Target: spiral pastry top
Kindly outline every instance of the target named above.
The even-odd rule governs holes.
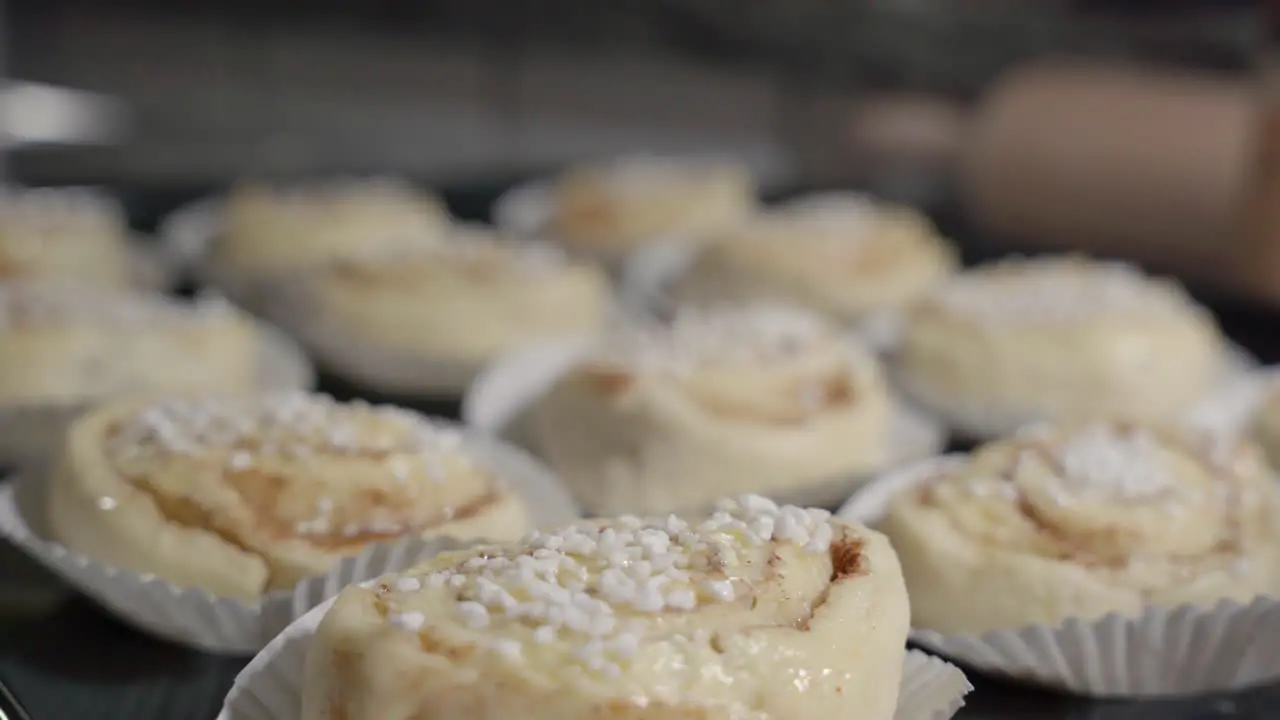
[[[461,228],[433,246],[333,264],[309,278],[309,301],[299,307],[301,313],[322,315],[343,336],[426,359],[445,359],[475,365],[477,369],[497,356],[532,342],[571,336],[592,337],[604,327],[612,304],[608,278],[597,266],[568,259],[557,247],[529,241],[502,239],[487,230]]]
[[[322,574],[339,558],[358,553],[368,544],[406,536],[519,537],[529,526],[522,502],[481,459],[466,451],[456,430],[402,409],[337,402],[323,396],[292,393],[252,397],[170,398],[109,403],[83,416],[70,430],[53,484],[50,512],[55,537],[69,547],[111,565],[161,576],[180,586],[204,588],[216,594],[252,600],[268,590],[289,588],[307,576]]]
[[[515,544],[486,546],[443,555],[407,573],[344,591],[321,624],[309,656],[302,719],[407,720],[427,714],[440,720],[538,719],[635,718],[709,718],[852,717],[885,720],[893,716],[907,625],[906,596],[895,554],[881,535],[818,510],[806,510],[750,496],[720,503],[707,519],[621,517],[536,533]]]
[[[74,401],[131,392],[164,391],[248,391],[258,379],[260,351],[257,330],[249,319],[224,302],[213,300],[186,303],[161,296],[89,286],[37,281],[0,283],[0,404],[18,402]]]
[[[110,286],[127,286],[132,278],[128,243],[129,233],[123,211],[114,201],[85,189],[19,188],[0,188],[0,279],[39,279],[81,282]]]
[[[659,512],[697,508],[733,492],[782,492],[874,468],[885,460],[890,398],[877,362],[865,349],[853,344],[816,315],[782,306],[755,305],[732,308],[685,309],[670,324],[626,326],[608,337],[556,383],[534,408],[533,430],[549,460],[596,513]]]
[[[874,311],[900,310],[939,284],[955,268],[956,254],[925,216],[911,209],[879,203],[860,195],[832,194],[804,198],[782,205],[711,239],[672,288],[675,301],[685,304],[771,300],[798,303],[841,321],[857,320]]]
[[[1113,612],[1136,616],[1147,605],[1213,604],[1225,598],[1243,601],[1276,591],[1280,508],[1270,473],[1256,445],[1115,422],[1044,426],[983,447],[893,500],[882,527],[900,554],[913,603],[913,624],[945,632],[974,633],[1041,623],[1054,625],[1070,617],[1094,618]]]
[[[929,404],[963,403],[1021,416],[1023,420],[1080,419],[1102,415],[1152,422],[1167,422],[1203,397],[1222,370],[1223,340],[1210,313],[1195,303],[1176,282],[1152,278],[1129,266],[1070,257],[1003,261],[958,275],[911,310],[896,359],[910,390]]]
[[[236,188],[227,201],[223,231],[214,248],[215,261],[220,268],[245,275],[275,274],[314,266],[337,259],[365,256],[428,244],[438,239],[446,230],[450,219],[442,201],[432,194],[389,179],[345,179],[292,187],[276,187],[252,183]]]
[[[755,184],[748,169],[730,162],[701,159],[683,159],[648,157],[631,157],[572,169],[556,182],[550,233],[573,251],[612,260],[645,243],[674,236],[698,237],[730,227],[755,213],[758,203]]]

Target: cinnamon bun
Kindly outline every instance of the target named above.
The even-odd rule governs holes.
[[[83,189],[27,189],[10,187],[0,190],[0,279],[33,279],[58,280],[109,286],[128,286],[133,278],[128,228],[122,209],[112,200]]]
[[[387,179],[339,180],[298,187],[274,187],[257,184],[242,185],[233,191],[226,204],[223,230],[213,246],[213,260],[219,271],[242,278],[276,275],[321,264],[331,260],[383,253],[432,242],[446,230],[449,220],[444,204],[436,196]]]
[[[344,590],[322,621],[309,652],[303,691],[302,719],[393,720],[428,717],[441,720],[702,718],[852,718],[888,720],[894,716],[908,624],[907,600],[897,559],[882,535],[819,511],[777,506],[761,497],[726,502],[706,520],[626,517],[594,521],[532,535],[515,544],[486,546],[444,554],[406,573]]]
[[[530,431],[536,445],[588,509],[599,514],[694,510],[736,491],[792,497],[850,475],[877,469],[888,457],[890,398],[877,362],[865,349],[848,341],[816,315],[783,306],[756,306],[681,311],[669,326],[628,326],[609,336],[559,379],[532,408]]]
[[[681,304],[705,305],[711,303],[772,300],[800,304],[842,322],[858,321],[877,311],[900,311],[942,282],[956,267],[956,254],[925,216],[911,209],[880,203],[859,195],[820,195],[787,203],[712,239],[698,252],[687,270],[677,279],[672,290],[673,300]]]
[[[989,433],[999,434],[1027,422],[1105,416],[1152,422],[1172,422],[1212,389],[1224,369],[1224,344],[1213,317],[1172,280],[1154,279],[1129,266],[1074,258],[1006,260],[961,274],[910,311],[896,357],[897,380],[921,402],[966,426],[976,424],[968,417],[993,418]]]
[[[1038,428],[982,447],[893,498],[880,526],[900,556],[912,602],[912,625],[949,634],[973,634],[1038,624],[1054,626],[1069,618],[1095,619],[1112,612],[1135,617],[1147,606],[1212,605],[1224,598],[1243,602],[1275,592],[1280,559],[1280,508],[1270,474],[1257,446],[1116,422],[1095,422]]]
[[[572,250],[611,261],[647,242],[672,236],[699,236],[728,228],[755,213],[758,205],[754,180],[744,166],[724,161],[646,157],[630,157],[571,169],[555,184],[549,232]]]
[[[371,543],[409,536],[515,538],[530,528],[524,504],[483,462],[464,450],[458,431],[402,409],[336,402],[320,395],[293,393],[245,397],[175,397],[107,403],[79,418],[70,429],[52,481],[49,510],[53,538],[69,548],[116,567],[157,575],[181,587],[199,587],[218,595],[252,601],[272,590],[289,588],[306,577],[323,574],[341,557],[357,554]]]
[[[436,378],[436,389],[461,390],[491,359],[532,342],[563,337],[592,337],[604,328],[611,308],[611,290],[607,276],[596,266],[567,259],[557,248],[531,242],[502,240],[486,230],[455,230],[448,239],[428,248],[336,263],[307,276],[292,318],[281,317],[281,324],[298,328],[323,357],[323,347],[336,342],[335,353],[354,345],[366,353],[392,356],[405,366],[410,377],[425,377],[424,366],[448,367],[455,371]]]
[[[76,402],[125,393],[155,391],[249,391],[259,378],[259,336],[251,320],[224,302],[206,301],[189,304],[159,296],[80,285],[31,281],[0,283],[0,405],[25,403]]]

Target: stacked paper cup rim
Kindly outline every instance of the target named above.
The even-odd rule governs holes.
[[[1263,596],[1246,605],[1225,601],[1206,607],[1187,605],[1169,609],[1150,606],[1135,618],[1112,614],[1096,619],[1072,618],[1055,627],[1039,625],[993,631],[980,635],[946,635],[926,629],[913,629],[909,638],[924,648],[976,670],[1086,696],[1099,697],[1168,697],[1238,689],[1280,679],[1280,643],[1261,642],[1258,638],[1280,638],[1280,600]],[[965,456],[954,454],[919,462],[888,474],[868,485],[840,509],[839,516],[873,525],[883,517],[892,498],[961,464]]]

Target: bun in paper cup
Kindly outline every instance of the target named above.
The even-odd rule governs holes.
[[[68,402],[30,402],[0,406],[0,463],[22,465],[47,459],[56,453],[66,429],[74,420],[96,404],[98,399]],[[305,390],[315,386],[315,374],[310,362],[296,343],[275,328],[265,323],[255,322],[258,335],[257,358],[258,378],[255,388],[262,391]]]
[[[464,397],[462,410],[464,422],[480,430],[507,438],[537,454],[539,449],[530,426],[531,411],[540,398],[567,372],[588,353],[591,344],[582,340],[545,343],[512,353],[490,365],[473,383]],[[927,415],[900,401],[893,399],[889,419],[889,443],[887,465],[891,466],[937,454],[945,445],[946,437],[942,427]],[[843,477],[789,491],[780,500],[799,505],[833,506],[846,498],[851,490],[867,481],[867,476],[860,474],[853,477]]]
[[[576,717],[587,715],[604,701],[620,715],[627,715],[627,693],[618,693],[618,688],[598,686],[610,676],[626,676],[619,657],[627,657],[627,650],[615,651],[604,639],[617,636],[634,638],[636,656],[643,658],[640,668],[649,667],[662,674],[662,652],[690,658],[718,652],[733,658],[749,655],[753,662],[747,666],[725,661],[739,680],[764,673],[773,666],[799,672],[804,668],[830,668],[831,677],[851,677],[850,696],[820,693],[817,702],[840,717],[852,707],[865,708],[877,718],[886,717],[896,708],[895,718],[948,718],[961,704],[970,687],[961,672],[946,663],[903,648],[901,644],[906,622],[903,590],[892,553],[883,539],[840,523],[838,536],[829,536],[831,547],[824,550],[820,533],[803,540],[792,534],[790,540],[755,538],[761,542],[739,547],[739,554],[723,560],[731,567],[739,565],[730,575],[756,572],[761,585],[778,589],[778,584],[786,584],[781,574],[772,577],[770,570],[761,570],[760,557],[782,552],[776,561],[785,567],[799,569],[815,563],[829,573],[850,549],[860,558],[863,570],[855,577],[843,576],[817,585],[803,582],[786,595],[788,605],[800,597],[802,602],[824,601],[826,611],[815,618],[813,628],[792,628],[786,610],[761,607],[754,620],[765,625],[750,632],[768,632],[774,641],[767,649],[732,631],[722,638],[723,645],[714,650],[704,645],[711,632],[699,629],[699,618],[708,613],[721,619],[756,611],[756,607],[739,603],[723,593],[695,595],[687,599],[658,599],[656,606],[646,602],[642,607],[633,607],[606,592],[589,607],[616,622],[582,624],[567,616],[563,621],[553,619],[559,601],[531,602],[522,610],[501,611],[500,598],[481,600],[468,589],[462,591],[480,602],[467,602],[457,610],[481,611],[490,601],[495,624],[461,618],[446,610],[447,616],[437,617],[436,602],[452,603],[441,595],[452,591],[431,591],[422,585],[459,577],[463,589],[475,582],[477,587],[504,588],[513,578],[490,574],[504,571],[491,569],[510,560],[503,554],[507,547],[480,547],[419,568],[408,577],[398,578],[394,586],[386,578],[388,596],[380,601],[378,593],[352,588],[336,606],[319,608],[289,628],[245,668],[229,694],[221,717],[245,720],[264,720],[271,718],[297,720],[303,710],[324,713],[324,709],[307,706],[339,689],[330,686],[337,674],[352,682],[351,693],[359,694],[360,678],[391,661],[410,683],[416,673],[460,673],[462,678],[475,677],[475,669],[486,668],[475,685],[464,679],[460,680],[469,686],[452,696],[448,691],[449,682],[438,683],[437,703],[443,702],[453,712],[441,711],[451,717],[470,706],[465,702],[488,691],[511,693],[503,702],[509,707],[549,692],[566,700],[561,708]],[[622,552],[621,547],[634,548],[651,558],[667,557],[679,562],[682,555],[689,564],[691,576],[705,576],[705,571],[696,569],[693,558],[676,549],[673,556],[653,542],[659,534],[671,537],[674,532],[702,538],[702,533],[716,533],[720,519],[706,520],[701,528],[675,518],[664,520],[623,519],[590,523],[528,538],[513,549],[517,552],[534,552],[551,538],[575,544],[574,556],[587,563],[582,569],[597,567],[588,559],[591,554]],[[524,681],[528,676],[506,661],[485,667],[485,657],[491,654],[480,647],[498,641],[500,652],[509,656],[519,653],[532,659],[534,653],[541,655],[539,638],[550,631],[552,642],[559,636],[561,643],[547,647],[547,654],[540,659],[548,666],[529,687]],[[869,594],[873,603],[886,603],[876,625],[862,628],[853,635],[843,635],[838,642],[814,642],[815,633],[827,632],[846,633],[842,626],[859,623]],[[772,506],[773,512],[786,512],[797,524],[791,529],[801,533],[800,526],[833,528],[821,516],[792,507],[783,509]],[[420,627],[425,631],[419,637],[434,657],[420,657],[402,652],[419,644],[386,637],[382,632],[413,632]],[[761,676],[761,681],[777,688],[770,701],[776,707],[791,697],[802,699],[805,691],[797,691],[786,678],[770,680]],[[380,684],[364,695],[366,712],[373,710],[376,696],[391,701],[406,699],[392,687]],[[660,715],[688,714],[695,705],[676,697],[658,706]],[[638,536],[625,528],[641,526],[645,523],[665,524],[668,529],[648,528],[648,550],[636,546]],[[536,634],[525,618],[505,625],[497,618],[514,613],[533,613],[542,624]],[[567,677],[580,678],[589,682],[569,682],[558,693],[556,676],[563,665],[575,666]],[[399,610],[404,614],[393,618],[370,617],[369,611],[385,600],[388,610]],[[751,690],[743,691],[738,683],[736,691],[716,695],[722,701],[751,697]],[[766,587],[757,587],[761,603],[778,602],[777,596]],[[362,656],[351,663],[330,663],[337,655],[356,652]],[[606,574],[595,575],[589,570],[585,582],[609,586]],[[861,652],[851,658],[843,652],[850,642]],[[600,544],[589,548],[593,535],[610,544],[607,551]],[[800,648],[810,648],[797,668],[793,667]],[[637,679],[641,688],[654,686],[655,678]],[[396,704],[400,709],[395,717],[405,717],[412,702],[407,705]],[[876,657],[904,665],[900,668],[876,663]],[[377,643],[364,653],[354,649],[370,641]],[[430,572],[442,566],[453,566],[457,572]],[[891,679],[892,685],[876,684],[871,678]],[[588,696],[574,693],[585,684],[590,688]],[[690,538],[688,548],[697,556],[696,541]],[[410,607],[431,615],[419,615],[415,622]],[[382,624],[388,620],[399,624],[394,631]],[[736,542],[754,542],[724,538],[728,548]],[[553,550],[543,550],[547,560],[556,557]],[[815,680],[816,686],[829,687],[828,680]],[[755,508],[763,498],[746,499]],[[588,637],[595,637],[599,646],[594,649]],[[657,640],[656,647],[647,646],[646,639]],[[678,618],[683,628],[669,626]],[[541,714],[548,716],[555,713],[544,707]],[[684,637],[669,639],[672,630]],[[586,643],[575,653],[574,643]],[[395,591],[404,583],[404,596]],[[579,610],[588,619],[592,613]],[[492,633],[478,628],[493,627]],[[510,573],[521,574],[513,566]],[[637,709],[637,715],[650,713]],[[425,592],[417,596],[415,588]],[[567,593],[581,592],[565,588]],[[466,627],[476,628],[475,635]],[[486,717],[496,712],[492,707]]]
[[[699,245],[686,239],[676,238],[650,244],[636,250],[628,255],[621,268],[619,282],[619,293],[624,307],[637,316],[648,316],[660,319],[669,319],[677,312],[680,304],[673,296],[673,286],[689,270],[699,250]],[[892,352],[901,337],[903,320],[901,312],[883,310],[870,313],[849,326],[852,333],[878,353],[883,355]]]
[[[459,226],[445,239],[431,246],[363,258],[337,261],[298,274],[278,286],[268,311],[278,324],[291,330],[335,373],[366,387],[393,394],[460,394],[487,363],[509,350],[552,338],[597,336],[617,318],[611,282],[596,264],[572,259],[558,247],[537,241],[504,239],[488,228]]]
[[[920,462],[888,474],[856,493],[838,514],[876,527],[888,535],[901,559],[912,602],[913,642],[969,668],[1081,695],[1100,697],[1160,697],[1227,691],[1280,679],[1280,603],[1271,594],[1277,583],[1276,492],[1257,448],[1180,430],[1153,430],[1117,423],[1086,423],[1024,430],[1018,437],[979,448],[973,455],[949,455]]]
[[[252,655],[289,623],[348,584],[400,570],[454,543],[429,534],[436,527],[456,537],[473,537],[481,528],[519,533],[528,528],[572,521],[578,510],[553,475],[520,450],[464,429],[439,424],[440,449],[415,465],[418,434],[404,435],[404,451],[386,450],[386,484],[369,485],[383,476],[379,458],[351,455],[348,428],[360,439],[377,428],[357,420],[332,423],[333,444],[309,452],[300,444],[283,445],[285,434],[263,432],[263,451],[238,450],[239,439],[225,452],[208,450],[175,420],[177,411],[197,401],[178,399],[145,406],[102,409],[78,423],[52,479],[31,473],[0,489],[0,533],[85,595],[144,632],[206,652]],[[203,405],[205,438],[220,437],[238,427]],[[438,514],[439,493],[477,504],[479,514]],[[299,423],[315,416],[308,407],[297,403],[279,406]],[[188,505],[206,510],[204,525],[182,511]],[[134,442],[129,438],[154,431],[164,434],[154,441]],[[289,536],[279,540],[272,528],[291,522]],[[326,497],[344,492],[355,499],[325,504]],[[163,569],[163,576],[123,567]],[[60,540],[80,548],[98,548],[94,554],[73,550]],[[498,480],[501,492],[477,484]],[[302,479],[299,463],[315,470]],[[369,408],[366,413],[407,412]],[[98,435],[104,422],[112,435]],[[396,500],[405,492],[418,500]],[[278,492],[276,500],[258,496]]]

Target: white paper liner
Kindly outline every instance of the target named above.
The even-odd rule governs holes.
[[[545,235],[553,218],[554,188],[550,180],[537,180],[512,187],[497,198],[491,211],[493,225],[503,232],[518,237],[540,237]]]
[[[982,441],[1000,438],[1016,432],[1019,428],[1047,420],[1041,415],[1025,409],[947,397],[946,393],[897,368],[890,360],[888,370],[892,383],[921,407],[926,409],[943,422],[952,432],[969,440]],[[1237,385],[1257,367],[1258,361],[1245,349],[1230,343],[1224,349],[1221,378],[1208,397],[1214,397]]]
[[[80,591],[129,624],[152,635],[206,652],[228,654],[254,654],[290,623],[349,584],[410,567],[442,550],[459,546],[454,540],[411,538],[372,545],[359,555],[341,560],[328,574],[306,580],[291,590],[272,592],[255,604],[213,595],[204,590],[178,587],[161,578],[111,567],[50,540],[44,517],[46,483],[35,472],[0,487],[0,534]],[[575,503],[554,475],[520,449],[464,429],[463,446],[483,460],[522,498],[536,527],[563,525],[581,516]]]
[[[317,629],[334,600],[330,599],[300,618],[269,643],[238,675],[216,720],[298,720],[300,716],[307,654]],[[893,720],[945,720],[953,716],[964,704],[964,698],[973,688],[959,668],[919,651],[909,650],[905,659],[897,709]]]
[[[625,307],[634,314],[668,320],[679,306],[671,297],[672,286],[688,269],[697,255],[698,245],[687,240],[671,239],[643,246],[628,255],[620,269],[619,288],[620,298]],[[850,330],[878,354],[888,354],[896,348],[902,329],[901,313],[894,311],[877,311],[851,325]]]
[[[530,437],[525,421],[529,408],[558,378],[568,370],[587,348],[587,342],[548,342],[509,354],[486,368],[471,385],[463,399],[462,416],[465,423],[482,431],[501,436],[536,453],[537,449]],[[944,447],[947,439],[943,428],[926,414],[903,402],[897,401],[891,418],[889,467],[934,455]],[[870,479],[866,474],[849,478],[841,478],[794,491],[776,499],[800,505],[832,506],[846,499],[852,490]]]
[[[930,630],[912,629],[910,640],[968,668],[1086,696],[1114,698],[1170,697],[1239,689],[1280,679],[1280,600],[1262,596],[1246,606],[1225,600],[1212,607],[1186,605],[1175,608],[1148,607],[1139,617],[1125,617],[1114,613],[1095,620],[1072,618],[1058,626],[1036,625],[975,635],[946,635]],[[967,457],[961,453],[929,459],[889,473],[859,491],[836,513],[840,516],[874,526],[883,517],[893,497],[958,467]]]
[[[214,241],[221,233],[224,226],[223,221],[224,200],[218,196],[195,201],[177,209],[162,221],[157,232],[160,254],[170,266],[182,271],[191,272],[204,263],[210,253]]]
[[[0,406],[0,465],[21,465],[39,461],[58,451],[65,428],[79,415],[93,405],[93,400],[46,403],[28,403]],[[264,323],[257,323],[260,339],[258,388],[264,390],[311,389],[315,383],[315,374],[310,362],[297,344],[276,329]]]

